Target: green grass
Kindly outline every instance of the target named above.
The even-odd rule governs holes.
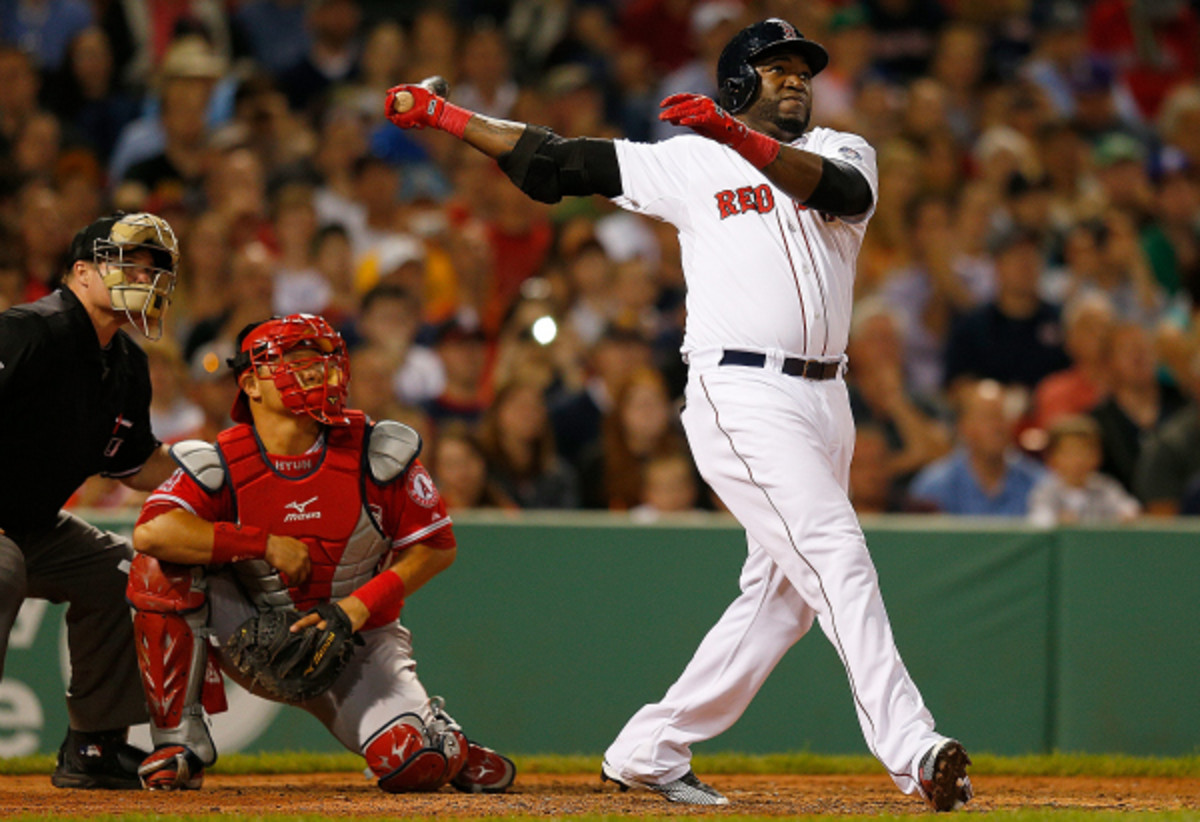
[[[1200,755],[1174,758],[1158,758],[1109,755],[1057,753],[1016,757],[976,754],[971,773],[985,775],[1130,777],[1149,776],[1200,778]],[[881,772],[880,765],[869,756],[829,756],[806,753],[751,755],[728,753],[695,756],[695,771],[706,774],[869,774]],[[363,758],[349,753],[272,753],[222,755],[210,773],[253,774],[356,772],[363,769]],[[599,772],[600,756],[527,755],[513,757],[522,772],[562,774]],[[0,759],[0,775],[49,773],[55,765],[51,754]]]

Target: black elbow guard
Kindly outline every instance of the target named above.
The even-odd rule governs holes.
[[[621,193],[620,178],[615,149],[611,141],[588,138],[564,139],[545,128],[530,125],[511,151],[498,157],[498,164],[515,185],[533,199],[545,203],[558,203],[563,196],[578,196],[592,194],[614,197]]]
[[[846,163],[828,158],[822,158],[823,171],[816,188],[803,205],[821,212],[837,216],[851,216],[865,213],[872,205],[873,197],[869,184],[861,172]]]
[[[516,186],[533,199],[545,203],[557,203],[562,196],[558,182],[558,170],[553,161],[542,149],[555,136],[546,128],[529,125],[512,150],[497,158],[498,165]]]

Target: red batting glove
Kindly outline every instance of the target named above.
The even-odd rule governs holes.
[[[472,113],[447,101],[419,84],[402,84],[389,89],[385,101],[385,113],[388,119],[398,127],[408,129],[413,128],[420,129],[428,126],[440,129],[461,138]],[[396,96],[401,92],[409,92],[413,97],[413,106],[404,113],[397,112],[395,106]]]
[[[762,169],[774,161],[780,151],[780,142],[750,128],[733,117],[716,104],[712,99],[704,95],[685,93],[672,95],[661,102],[660,120],[687,127],[704,137],[729,146],[743,156],[757,168]]]

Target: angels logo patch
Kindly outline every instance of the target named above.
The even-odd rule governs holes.
[[[413,501],[424,508],[432,508],[436,506],[439,498],[438,493],[431,478],[422,465],[416,465],[409,472],[407,483],[408,494]]]

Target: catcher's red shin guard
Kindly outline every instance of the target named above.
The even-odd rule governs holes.
[[[453,781],[464,769],[468,763],[469,749],[468,741],[460,729],[454,728],[443,733],[440,742],[441,749],[448,760],[447,781]]]
[[[202,786],[204,766],[199,757],[186,747],[179,745],[166,745],[158,748],[145,759],[137,770],[144,786],[150,790],[197,790]]]
[[[201,569],[158,561],[142,553],[133,559],[127,591],[128,599],[135,609],[134,630],[137,657],[150,715],[152,736],[157,748],[182,747],[193,753],[200,763],[211,765],[216,760],[216,753],[204,719],[204,709],[213,714],[227,709],[223,681],[214,659],[208,653],[207,598]]]
[[[378,778],[378,787],[387,792],[394,793],[435,791],[449,780],[450,763],[440,747],[430,747],[425,724],[416,714],[406,713],[398,717],[371,737],[363,747],[363,753],[369,767]]]
[[[468,793],[502,793],[513,783],[516,773],[515,765],[510,759],[490,749],[473,742],[468,742],[467,763],[451,783],[457,790]]]

